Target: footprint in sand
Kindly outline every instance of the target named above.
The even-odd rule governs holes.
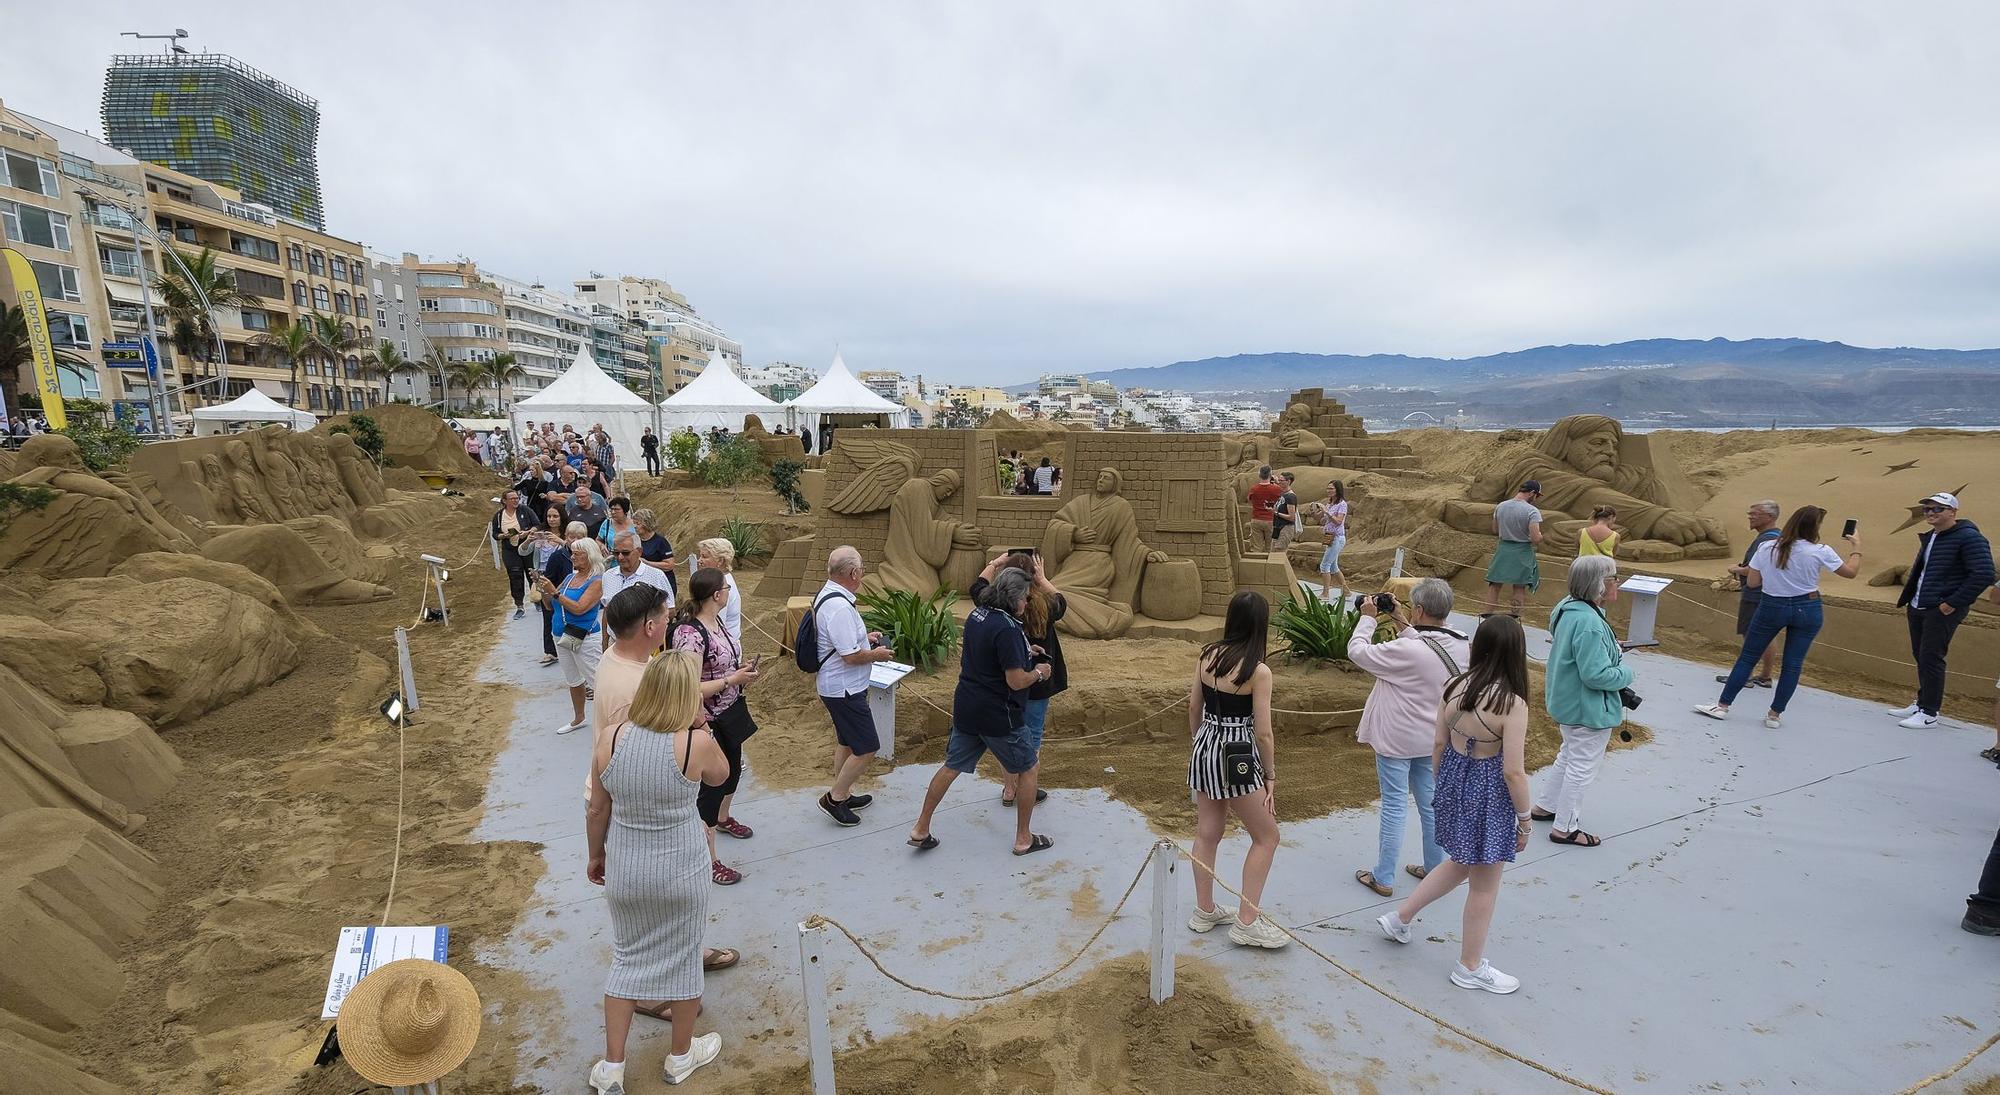
[[[1822,481],[1819,485],[1823,486],[1836,481],[1840,476],[1835,476]]]
[[[1888,466],[1887,470],[1883,474],[1886,476],[1904,470],[1908,470],[1917,466],[1918,462],[1916,459],[1902,464]]]

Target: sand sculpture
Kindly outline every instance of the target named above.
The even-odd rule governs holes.
[[[305,535],[289,524],[245,526],[224,530],[201,546],[201,553],[208,559],[241,565],[276,585],[292,604],[354,604],[385,598],[391,594],[386,587],[352,577],[316,551]]]
[[[480,466],[464,454],[462,437],[454,432],[433,412],[413,405],[385,403],[368,409],[366,415],[374,420],[383,435],[385,463],[416,470],[421,474],[455,477],[480,473]],[[314,428],[311,435],[329,439],[342,435],[332,433],[333,427],[349,423],[350,416],[339,415],[327,419]],[[578,429],[587,424],[579,422]]]
[[[796,435],[774,435],[765,428],[759,415],[747,414],[744,420],[744,425],[740,436],[755,443],[759,447],[762,463],[767,467],[781,460],[790,460],[803,464],[807,459],[801,438]]]
[[[1065,495],[1015,495],[991,475],[967,476],[960,470],[997,468],[1003,434],[991,430],[921,430],[841,431],[822,468],[807,472],[801,483],[817,518],[815,533],[779,544],[766,570],[762,591],[796,597],[819,587],[828,550],[844,543],[860,549],[878,586],[928,594],[941,584],[964,595],[989,556],[1010,547],[1043,549],[1051,576],[1071,597],[1067,632],[1093,638],[1126,635],[1201,638],[1217,635],[1228,598],[1239,588],[1254,588],[1280,600],[1293,579],[1283,560],[1244,557],[1222,436],[1214,434],[1077,432],[1066,435]]]
[[[1514,494],[1523,481],[1539,481],[1544,495],[1538,504],[1547,516],[1568,518],[1544,521],[1545,551],[1574,555],[1577,535],[1597,505],[1612,505],[1618,510],[1617,525],[1626,532],[1617,554],[1633,560],[1666,561],[1683,558],[1721,558],[1728,553],[1728,533],[1719,521],[1694,512],[1699,503],[1667,453],[1653,451],[1644,435],[1626,435],[1616,419],[1589,413],[1562,418],[1537,438],[1532,449],[1499,472],[1479,478],[1470,499],[1445,505],[1444,522],[1460,531],[1490,534],[1493,506]]]

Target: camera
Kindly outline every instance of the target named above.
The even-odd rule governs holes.
[[[1355,596],[1354,607],[1357,612],[1372,598],[1377,609],[1378,613],[1386,615],[1394,612],[1397,606],[1396,600],[1393,594],[1384,592],[1371,595],[1363,593]]]
[[[1624,687],[1619,690],[1620,702],[1626,710],[1637,710],[1641,705],[1644,699],[1630,687]]]

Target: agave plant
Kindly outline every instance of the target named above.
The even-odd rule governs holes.
[[[1286,645],[1279,650],[1293,658],[1326,661],[1346,661],[1346,651],[1353,634],[1364,618],[1358,610],[1342,602],[1323,602],[1316,597],[1303,595],[1298,589],[1293,589],[1278,607],[1274,623]],[[1378,623],[1377,641],[1386,625]]]
[[[721,536],[731,543],[736,561],[743,562],[765,555],[762,526],[747,520],[740,516],[731,516],[724,521],[720,530]]]
[[[859,602],[865,624],[871,630],[882,632],[884,642],[894,650],[898,659],[928,671],[935,670],[956,651],[960,640],[960,629],[952,610],[958,596],[956,592],[942,586],[927,598],[902,590],[889,590],[862,596]]]

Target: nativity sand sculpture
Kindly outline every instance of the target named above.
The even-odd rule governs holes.
[[[983,542],[979,529],[944,515],[943,504],[962,488],[962,476],[956,469],[946,468],[926,478],[915,477],[919,456],[909,447],[890,441],[858,437],[841,439],[861,468],[847,486],[826,503],[829,511],[854,516],[889,509],[887,538],[873,584],[927,595],[945,584],[942,571],[955,548],[978,549]]]
[[[1051,581],[1063,591],[1069,608],[1058,626],[1065,633],[1084,638],[1116,638],[1125,634],[1134,620],[1133,604],[1147,565],[1169,561],[1167,553],[1150,549],[1139,540],[1138,524],[1131,505],[1119,493],[1124,478],[1118,470],[1106,467],[1097,476],[1092,490],[1065,503],[1049,523],[1040,549]]]

